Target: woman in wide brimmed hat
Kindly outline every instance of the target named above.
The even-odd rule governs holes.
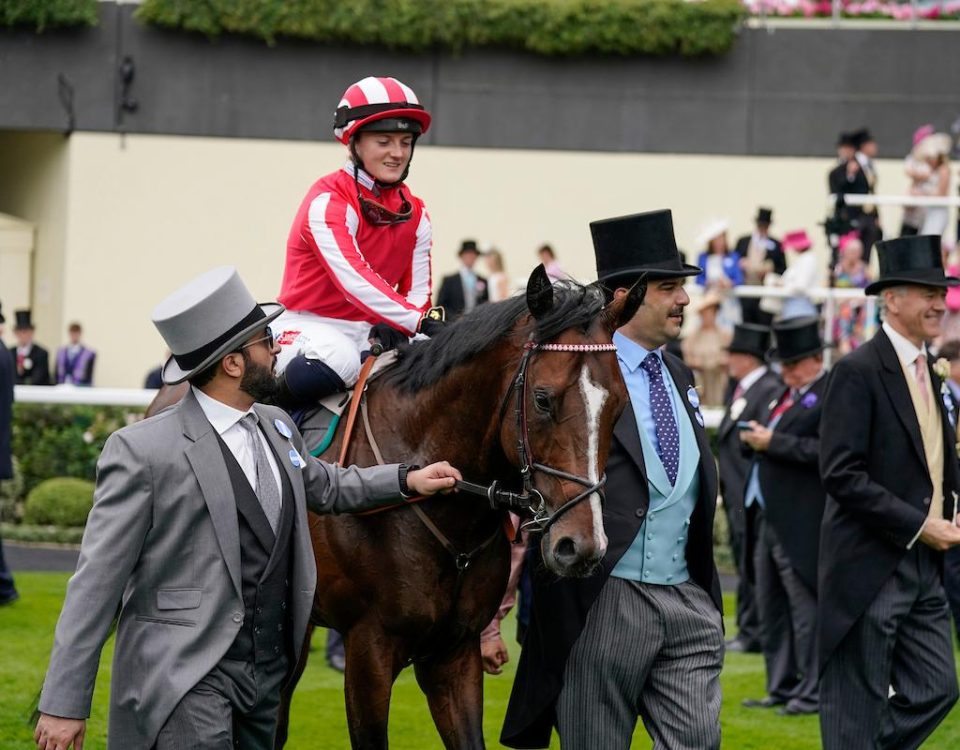
[[[709,406],[721,406],[728,381],[726,369],[728,358],[727,349],[732,337],[732,332],[717,326],[718,314],[724,298],[716,291],[708,291],[693,306],[694,312],[698,314],[700,323],[698,329],[682,339],[681,344],[685,363],[695,372],[697,384],[702,403]]]
[[[817,315],[817,308],[807,293],[810,288],[818,286],[820,278],[820,271],[815,254],[812,250],[812,241],[805,229],[786,233],[783,238],[782,245],[788,256],[788,268],[781,278],[781,285],[793,295],[784,299],[779,319],[784,320],[793,318]]]
[[[924,164],[929,171],[929,176],[917,186],[915,194],[940,197],[948,195],[950,185],[949,156],[953,143],[950,135],[941,132],[928,134],[917,142],[911,154],[913,160]],[[949,208],[945,206],[927,206],[924,212],[924,219],[918,233],[922,235],[936,235],[941,236],[946,229],[949,219]]]
[[[727,238],[729,223],[726,219],[715,219],[708,222],[701,230],[696,239],[698,245],[706,249],[699,254],[697,265],[703,269],[696,279],[696,283],[704,288],[705,292],[713,291],[721,294],[722,302],[719,313],[719,322],[722,327],[730,329],[743,318],[739,300],[730,293],[731,288],[744,284],[743,271],[741,267],[741,256],[736,252],[729,249]]]

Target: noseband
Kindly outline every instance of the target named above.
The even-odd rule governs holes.
[[[533,353],[537,351],[589,353],[617,351],[616,344],[572,344],[550,343],[538,344],[531,339],[526,342],[511,388],[506,392],[500,410],[499,418],[502,425],[512,395],[514,399],[514,412],[517,434],[517,450],[523,489],[520,494],[501,489],[496,481],[487,486],[462,481],[457,483],[458,489],[487,497],[492,508],[532,513],[532,518],[521,525],[525,528],[536,526],[544,533],[567,512],[594,493],[598,493],[603,501],[603,487],[607,479],[604,473],[596,484],[590,480],[535,461],[530,448],[526,408],[527,394],[527,370]],[[551,513],[541,492],[534,487],[533,476],[536,471],[587,488]]]

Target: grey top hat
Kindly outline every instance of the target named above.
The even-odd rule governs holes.
[[[213,269],[192,280],[162,301],[153,311],[152,320],[172,353],[170,358],[163,364],[161,375],[166,384],[176,384],[188,379],[239,346],[242,342],[259,329],[264,327],[284,311],[284,307],[277,303],[257,304],[234,267],[225,266]]]

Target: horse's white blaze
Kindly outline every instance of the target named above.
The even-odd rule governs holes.
[[[584,364],[578,381],[585,406],[587,418],[587,478],[594,484],[599,481],[600,469],[598,462],[600,417],[603,406],[608,396],[608,391],[591,380],[588,367]],[[603,529],[602,510],[599,494],[594,492],[589,498],[593,521],[593,537],[598,553],[603,554],[606,550],[608,540]]]

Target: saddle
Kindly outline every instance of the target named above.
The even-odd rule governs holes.
[[[318,457],[325,452],[334,441],[343,416],[349,409],[356,390],[356,386],[323,398],[315,406],[299,410],[291,415],[300,432],[311,455]],[[372,366],[366,378],[357,383],[363,388],[397,362],[397,350],[389,350],[375,358]]]

